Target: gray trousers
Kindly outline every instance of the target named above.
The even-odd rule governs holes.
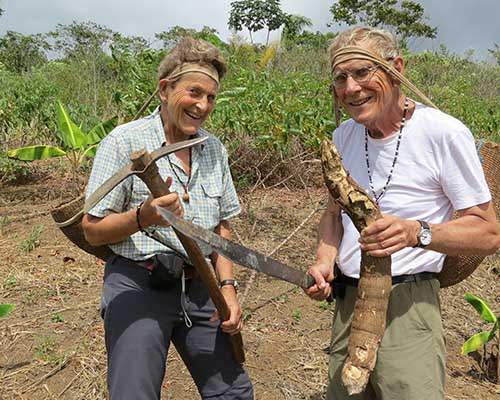
[[[202,282],[198,279],[186,280],[187,312],[193,324],[189,329],[185,324],[181,306],[181,281],[169,290],[153,290],[148,286],[149,270],[134,265],[120,257],[113,256],[106,262],[101,308],[104,321],[106,347],[108,358],[108,388],[111,400],[147,400],[160,399],[161,388],[166,370],[166,360],[170,342],[174,344],[195,382],[202,399],[235,400],[253,400],[253,388],[248,375],[244,368],[234,361],[230,339],[219,327],[220,321],[208,322],[215,308]]]

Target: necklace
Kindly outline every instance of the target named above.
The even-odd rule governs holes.
[[[190,150],[189,155],[189,172],[186,183],[181,180],[174,167],[168,154],[167,157],[166,157],[170,166],[170,167],[174,174],[177,180],[182,186],[184,190],[184,194],[181,196],[182,200],[188,203],[189,202],[189,198],[188,187],[191,175],[191,169],[192,165],[191,162],[192,158],[191,153],[191,149],[188,150]]]
[[[402,119],[401,120],[399,132],[397,140],[395,152],[394,157],[392,163],[391,169],[388,175],[387,180],[379,195],[376,194],[373,184],[370,167],[368,152],[368,130],[369,129],[365,128],[365,156],[369,181],[369,185],[372,193],[377,204],[386,192],[389,185],[391,181],[394,169],[398,158],[400,145],[402,137],[403,129],[405,125],[406,121],[406,117],[409,106],[409,101],[406,97],[405,101]]]

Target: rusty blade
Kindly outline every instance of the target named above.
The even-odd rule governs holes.
[[[313,277],[299,270],[293,268],[276,260],[224,238],[211,231],[207,230],[177,216],[166,209],[157,206],[157,208],[162,217],[181,233],[200,243],[210,246],[212,250],[230,259],[237,264],[244,266],[265,274],[294,284],[303,288],[310,288],[315,282]]]

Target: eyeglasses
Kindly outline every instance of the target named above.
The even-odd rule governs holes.
[[[351,76],[355,81],[359,83],[363,83],[369,81],[372,77],[374,73],[379,67],[379,64],[371,67],[363,67],[350,71],[346,71],[333,75],[333,81],[331,85],[331,89],[341,89],[346,87],[348,76]]]

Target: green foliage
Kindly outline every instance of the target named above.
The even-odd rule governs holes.
[[[0,62],[0,143],[0,184],[11,182],[28,175],[34,167],[27,163],[7,158],[2,149],[25,148],[29,158],[38,159],[65,154],[75,171],[88,160],[98,139],[108,128],[89,134],[100,121],[116,114],[121,122],[132,119],[157,86],[156,70],[166,51],[152,48],[144,38],[123,36],[104,27],[90,23],[60,25],[50,37],[60,57],[49,61],[41,60],[26,72],[15,72]],[[223,50],[229,69],[218,95],[217,104],[206,126],[224,141],[232,157],[250,152],[283,159],[304,152],[310,153],[317,150],[321,138],[330,137],[334,128],[331,96],[329,92],[330,70],[326,48],[334,33],[313,33],[302,29],[309,24],[305,17],[285,15],[284,38],[281,47],[273,51],[234,40],[227,45],[221,42],[213,28],[205,27],[200,31],[177,27],[156,35],[168,49],[186,34],[210,41]],[[442,48],[436,52],[427,51],[420,54],[405,54],[406,74],[439,108],[464,122],[476,137],[500,142],[500,67],[474,62],[470,56],[458,56]],[[255,183],[255,168],[246,168],[243,161],[235,179],[239,188]],[[232,2],[245,5],[259,8],[262,4],[258,2]],[[64,106],[63,111],[52,106],[59,100]],[[145,113],[151,112],[159,102],[153,101]],[[94,136],[83,144],[81,136]]]
[[[2,143],[6,143],[10,139],[19,131],[23,140],[34,141],[35,138],[42,139],[47,131],[53,130],[55,126],[54,115],[54,111],[50,103],[55,100],[58,88],[49,78],[40,73],[36,70],[29,73],[19,74],[0,68],[0,85],[2,89],[0,96],[0,135]]]
[[[88,55],[96,56],[105,54],[104,49],[112,43],[114,32],[110,29],[93,22],[88,21],[86,22],[74,22],[70,25],[58,24],[55,30],[47,35],[54,40],[53,48],[61,53],[65,57],[79,59],[83,56]]]
[[[280,4],[280,0],[241,0],[232,2],[228,24],[229,28],[239,32],[245,27],[249,32],[253,44],[252,32],[256,32],[267,26],[267,36],[266,45],[268,44],[270,31],[276,30],[284,24],[286,20],[286,15],[281,9]]]
[[[462,354],[466,355],[467,354],[478,349],[496,337],[500,345],[500,335],[498,335],[499,323],[499,318],[495,315],[486,301],[470,293],[466,293],[465,298],[476,310],[484,321],[494,324],[490,331],[481,332],[468,339],[462,346]]]
[[[139,50],[131,48],[127,46],[112,46],[112,56],[117,77],[115,86],[112,90],[112,95],[114,103],[118,106],[118,110],[117,114],[126,120],[131,120],[142,106],[147,98],[155,91],[157,85],[156,76],[158,66],[164,56],[165,52],[146,48]],[[151,112],[157,105],[154,101],[147,110]]]
[[[318,305],[321,310],[326,310],[330,309],[330,303],[328,301],[324,300],[323,300],[319,302]]]
[[[63,156],[67,157],[71,164],[74,172],[79,168],[85,157],[92,157],[95,153],[97,144],[116,126],[117,121],[116,117],[110,119],[93,127],[89,132],[85,133],[74,123],[60,101],[57,102],[57,120],[58,130],[57,134],[61,147],[46,145],[38,145],[19,148],[8,151],[8,156],[15,159],[27,161],[42,160],[48,158]]]
[[[407,59],[406,76],[418,87],[429,96],[436,105],[444,111],[464,122],[471,130],[475,137],[488,139],[496,142],[500,142],[500,67],[483,64],[475,63],[470,60],[449,53],[443,48],[437,53],[426,51],[420,54],[408,55]]]
[[[57,313],[53,313],[55,314],[52,314],[51,319],[52,322],[57,323],[64,322],[64,318],[61,314]]]
[[[493,49],[488,49],[488,52],[495,58],[497,65],[499,65],[500,67],[500,47],[496,42]]]
[[[16,306],[13,304],[0,304],[0,318],[3,317],[4,317],[10,313],[14,310]]]
[[[11,276],[11,277],[7,279],[3,285],[4,288],[6,289],[15,287],[17,284],[17,279],[15,276]]]
[[[55,338],[51,336],[43,336],[35,335],[35,356],[39,359],[45,362],[52,362],[56,361],[57,357],[56,350],[57,346],[57,342]]]
[[[411,37],[436,38],[437,28],[429,26],[425,22],[424,10],[422,5],[413,1],[405,0],[340,0],[330,7],[330,12],[332,13],[334,21],[344,23],[351,25],[361,24],[389,29],[404,41]]]
[[[302,312],[299,310],[294,310],[293,313],[293,317],[295,321],[296,322],[300,322],[302,318]]]
[[[312,27],[312,22],[309,18],[299,15],[295,15],[289,14],[285,16],[285,20],[283,29],[282,34],[282,40],[285,44],[289,46],[296,42],[297,38],[303,31],[305,27]]]
[[[318,149],[321,140],[331,134],[334,124],[330,113],[331,107],[326,83],[307,73],[285,74],[278,72],[249,70],[241,68],[234,71],[228,77],[230,90],[221,91],[217,99],[217,104],[207,126],[216,132],[229,147],[236,146],[244,135],[251,135],[255,148],[264,148],[288,154],[293,143],[300,142],[309,148]]]
[[[37,227],[33,227],[30,233],[28,238],[24,240],[20,243],[20,250],[25,253],[31,252],[32,251],[40,245],[40,238],[43,232],[44,226],[45,225],[40,225]]]
[[[23,163],[17,160],[13,160],[8,158],[6,153],[0,150],[0,184],[13,182],[29,174],[29,168]]]
[[[191,37],[197,39],[201,39],[211,43],[219,48],[223,48],[227,45],[219,38],[217,30],[208,26],[204,26],[201,31],[189,28],[184,28],[179,26],[175,26],[167,31],[165,31],[155,34],[155,37],[163,43],[163,49],[170,49],[174,47],[179,43],[182,38],[187,37]]]
[[[18,73],[29,72],[32,68],[42,64],[47,61],[45,52],[51,48],[44,35],[40,34],[26,35],[8,30],[4,37],[0,37],[0,62],[4,64],[8,70]]]
[[[326,51],[331,41],[336,35],[335,33],[331,32],[324,33],[317,31],[313,33],[306,30],[294,37],[292,47],[289,42],[286,43],[287,47],[292,50],[298,46],[303,48],[316,49]]]
[[[497,349],[496,360],[497,358],[497,370],[496,372],[497,380],[500,379],[500,316],[495,315],[486,301],[470,293],[466,293],[465,298],[475,309],[479,314],[482,320],[489,323],[493,323],[493,327],[488,331],[484,331],[476,334],[469,338],[462,346],[461,353],[465,355],[478,350],[482,347],[484,352],[483,357],[480,358],[479,365],[489,379],[490,375],[490,369],[487,362],[487,349],[486,345],[491,341],[495,340]],[[494,359],[490,356],[490,360]]]

